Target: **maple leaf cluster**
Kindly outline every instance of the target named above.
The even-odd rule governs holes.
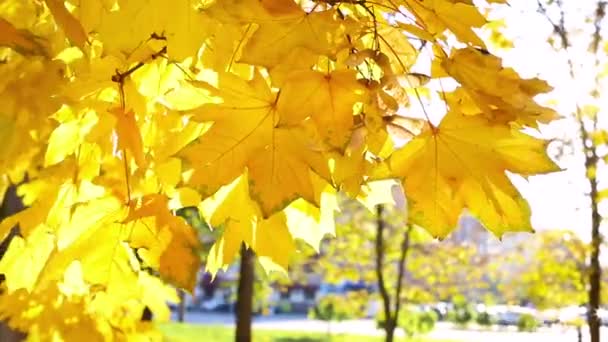
[[[369,181],[394,178],[402,182],[410,220],[441,239],[450,233],[465,208],[498,236],[508,231],[531,231],[529,207],[506,175],[506,171],[526,176],[557,170],[545,151],[547,142],[521,132],[555,119],[555,112],[534,102],[534,96],[552,90],[543,80],[522,78],[488,51],[476,32],[487,21],[471,0],[294,1],[290,0],[143,1],[139,0],[9,0],[0,6],[0,139],[0,193],[14,183],[28,208],[0,222],[1,238],[18,224],[19,230],[0,263],[4,289],[0,299],[0,316],[35,339],[63,338],[77,340],[94,335],[101,339],[121,339],[154,333],[149,323],[140,320],[146,307],[160,320],[170,317],[165,302],[177,299],[166,283],[192,290],[200,264],[198,232],[174,212],[183,207],[197,207],[207,222],[223,231],[209,253],[206,269],[214,273],[232,263],[242,242],[254,249],[267,269],[286,269],[297,238],[317,247],[324,234],[332,232],[337,190],[362,199],[369,195]],[[445,101],[446,113],[438,124],[427,115],[413,115],[413,106],[426,98]],[[438,91],[431,84],[447,79],[455,80],[455,89]],[[412,70],[424,59],[433,61],[426,73]],[[458,49],[447,44],[453,37],[462,43]]]

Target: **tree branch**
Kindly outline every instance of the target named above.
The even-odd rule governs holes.
[[[410,247],[410,239],[412,227],[413,226],[409,225],[405,233],[404,239],[401,245],[401,252],[399,260],[398,273],[396,290],[395,299],[395,309],[394,318],[397,323],[399,315],[401,304],[401,300],[400,300],[403,281],[404,274],[406,269],[407,257]]]

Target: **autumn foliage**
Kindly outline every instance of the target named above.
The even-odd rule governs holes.
[[[0,273],[5,276],[0,303],[0,315],[14,328],[28,332],[31,339],[118,340],[155,332],[148,322],[139,321],[146,306],[159,321],[170,316],[165,302],[177,300],[170,284],[190,290],[194,286],[200,261],[198,233],[174,212],[182,207],[197,206],[212,227],[224,230],[210,252],[207,268],[214,273],[232,262],[243,241],[254,249],[267,269],[285,269],[298,238],[314,246],[332,227],[336,190],[361,198],[368,194],[371,180],[401,179],[411,222],[428,230],[435,238],[449,235],[464,207],[498,237],[507,231],[531,231],[529,207],[506,175],[506,171],[526,176],[554,171],[557,166],[545,155],[546,142],[521,131],[555,119],[555,112],[536,103],[533,96],[551,90],[543,80],[522,78],[489,52],[478,34],[487,21],[471,0],[379,0],[373,1],[293,0],[149,0],[9,0],[0,5],[0,193],[14,183],[28,208],[0,223],[1,238],[17,225],[20,230],[0,262]]]

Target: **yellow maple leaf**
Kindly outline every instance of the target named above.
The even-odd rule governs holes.
[[[381,37],[379,45],[381,51],[383,51],[388,58],[391,70],[387,72],[387,65],[380,65],[383,69],[384,75],[399,74],[407,73],[416,61],[419,53],[406,36],[401,29],[403,26],[394,27],[383,19],[379,19],[382,25],[378,27],[377,32],[378,36]]]
[[[127,236],[130,244],[133,248],[143,248],[145,252],[145,261],[151,266],[158,268],[161,276],[166,280],[176,285],[192,292],[196,283],[196,275],[201,262],[198,253],[200,245],[196,231],[181,218],[174,215],[169,211],[169,202],[167,196],[155,194],[146,196],[142,199],[140,204],[133,203],[129,214],[123,223],[134,222]],[[145,221],[138,223],[146,218],[154,218],[149,226]]]
[[[333,56],[339,49],[347,46],[346,32],[351,30],[355,27],[354,22],[348,19],[339,19],[334,9],[323,11],[306,12],[291,0],[286,0],[284,5],[276,5],[281,2],[266,2],[264,8],[272,13],[272,20],[259,19],[253,16],[248,18],[251,22],[256,23],[260,26],[244,46],[240,62],[270,67],[280,64],[293,48],[304,47],[320,55]]]
[[[110,225],[100,226],[90,230],[81,235],[80,239],[76,241],[69,247],[64,250],[62,259],[68,262],[75,259],[78,255],[82,265],[85,280],[90,284],[103,286],[107,292],[114,296],[117,300],[130,298],[136,295],[137,291],[136,287],[137,271],[132,261],[134,256],[132,250],[121,241],[120,236],[122,232],[122,226],[115,223]],[[99,241],[108,241],[108,243],[100,244]]]
[[[25,239],[19,236],[15,236],[11,241],[6,253],[0,261],[0,273],[6,277],[6,286],[9,293],[21,288],[32,291],[35,286],[41,272],[45,266],[44,262],[54,250],[54,237],[48,234],[44,225],[39,225]]]
[[[293,202],[282,211],[285,215],[291,236],[295,239],[301,239],[317,251],[319,251],[322,239],[327,235],[334,236],[335,232],[334,213],[339,210],[336,195],[336,190],[324,180],[315,176],[314,181],[315,195],[318,199],[314,202],[320,205],[314,205],[308,202],[303,199],[299,199]]]
[[[447,73],[459,82],[465,88],[456,92],[453,97],[450,106],[455,104],[467,106],[467,114],[478,114],[482,112],[500,121],[517,121],[523,124],[535,127],[537,122],[546,123],[557,118],[557,113],[551,109],[539,105],[534,101],[533,96],[551,91],[552,87],[545,82],[536,78],[528,79],[521,79],[513,69],[503,67],[501,59],[497,57],[474,48],[465,48],[453,51],[450,57],[442,61],[441,65]],[[476,111],[470,104],[474,103],[480,109]]]
[[[285,270],[286,270],[291,253],[295,250],[295,246],[286,224],[286,216],[281,212],[277,213],[267,219],[262,218],[262,214],[258,204],[250,198],[246,173],[229,185],[223,188],[215,195],[205,201],[202,205],[202,211],[208,222],[214,227],[223,227],[223,233],[210,250],[207,262],[207,270],[214,274],[219,270],[225,268],[234,260],[240,249],[241,244],[244,243],[255,251],[258,256],[268,258]]]
[[[342,155],[338,154],[333,157],[333,164],[332,177],[336,187],[351,196],[356,196],[359,192],[365,176],[366,171],[369,169],[370,164],[364,157],[365,152],[362,147],[356,151]]]
[[[194,119],[201,121],[210,121],[214,123],[197,142],[184,149],[181,153],[196,167],[189,182],[199,187],[203,195],[213,194],[219,187],[229,183],[241,174],[246,165],[248,158],[264,146],[267,137],[271,135],[276,113],[274,104],[276,95],[271,92],[261,75],[256,73],[251,81],[246,81],[233,74],[224,73],[220,75],[219,84],[223,100],[222,104],[208,104],[203,106],[195,112]]]
[[[407,8],[411,10],[416,17],[423,23],[426,30],[434,34],[440,34],[447,28],[452,31],[457,38],[463,42],[472,44],[481,47],[485,47],[484,43],[471,28],[480,27],[486,23],[486,19],[472,3],[468,3],[456,0],[428,0],[423,2],[415,0],[406,0]]]
[[[47,148],[45,155],[45,166],[53,165],[63,160],[66,156],[75,152],[82,146],[84,138],[86,135],[97,122],[97,116],[92,112],[86,112],[81,118],[61,123],[50,135]]]
[[[183,154],[196,168],[189,182],[201,188],[202,193],[208,196],[240,176],[244,170],[248,167],[251,194],[260,204],[265,217],[270,217],[273,213],[281,210],[292,201],[300,197],[314,203],[314,193],[311,180],[311,170],[326,179],[330,179],[329,170],[326,158],[317,142],[318,138],[314,128],[309,124],[294,125],[291,121],[288,125],[280,125],[280,117],[277,106],[276,94],[271,92],[262,76],[257,73],[251,81],[245,81],[234,75],[226,74],[220,77],[220,82],[224,103],[205,105],[195,113],[195,119],[203,121],[212,121],[213,125],[196,143],[184,150]]]
[[[273,130],[273,136],[268,145],[253,158],[248,163],[250,189],[251,196],[260,204],[264,217],[269,217],[274,213],[281,210],[298,198],[303,198],[312,203],[318,204],[315,196],[312,177],[314,172],[326,180],[330,179],[329,170],[326,157],[320,152],[318,147],[313,143],[316,138],[306,127],[294,127],[292,128],[277,128]]]
[[[545,143],[515,130],[553,117],[535,105],[531,97],[549,89],[543,81],[522,79],[483,49],[456,49],[451,42],[454,38],[468,46],[484,47],[475,31],[486,22],[473,0],[383,0],[371,1],[299,0],[7,0],[0,5],[0,143],[0,194],[11,184],[19,184],[18,193],[27,209],[0,221],[0,239],[18,225],[20,235],[14,238],[0,264],[6,290],[0,297],[0,318],[13,327],[27,332],[29,340],[161,340],[162,336],[151,328],[156,321],[171,318],[166,302],[176,302],[174,286],[193,290],[200,261],[198,233],[173,211],[186,206],[197,206],[221,235],[209,253],[208,269],[214,273],[233,262],[243,244],[254,250],[266,271],[286,269],[296,250],[295,240],[303,240],[318,251],[322,237],[333,234],[337,190],[359,198],[370,208],[387,201],[395,186],[368,187],[371,176],[399,177],[408,195],[410,220],[431,229],[436,236],[445,236],[465,208],[495,232],[529,229],[529,209],[504,172],[527,175],[553,170],[553,165],[544,153]],[[408,106],[414,92],[431,99],[427,76],[411,72],[425,44],[421,40],[433,43],[431,74],[454,77],[463,86],[444,98],[451,111],[439,127],[421,128],[395,114]],[[106,110],[121,95],[121,109]],[[155,322],[147,322],[141,314],[151,311]],[[408,144],[384,162],[407,138]],[[385,169],[369,174],[380,163]]]
[[[332,146],[343,149],[350,138],[354,124],[353,111],[353,104],[362,101],[365,88],[356,80],[356,70],[343,70],[326,73],[306,70],[291,73],[281,89],[281,93],[277,104],[280,111],[286,114],[281,116],[280,123],[298,123],[307,117],[311,116],[315,122],[321,137]]]
[[[105,4],[101,1],[95,0],[83,0],[79,2],[78,11],[79,18],[87,32],[95,31],[109,53],[122,56],[126,51],[134,51],[154,35],[156,40],[163,40],[167,45],[167,53],[172,59],[181,61],[188,57],[195,56],[204,41],[208,36],[209,24],[195,6],[196,2],[185,0],[168,1],[164,0],[140,1],[142,0],[122,1],[118,7],[116,1],[110,1]]]
[[[82,271],[82,267],[79,261],[75,260],[68,265],[65,271],[63,280],[57,284],[58,287],[61,293],[69,297],[83,296],[87,294],[89,290],[88,285],[84,281]]]
[[[411,222],[427,229],[433,236],[443,238],[456,226],[463,208],[467,208],[471,214],[479,218],[486,227],[499,237],[506,231],[531,231],[529,207],[508,178],[505,172],[508,171],[524,175],[531,175],[555,171],[559,169],[547,156],[545,151],[547,142],[537,139],[513,129],[506,125],[494,123],[481,116],[465,116],[456,112],[448,112],[438,127],[429,127],[421,134],[393,154],[389,160],[389,166],[391,173],[403,179],[404,190],[408,201],[409,218]]]

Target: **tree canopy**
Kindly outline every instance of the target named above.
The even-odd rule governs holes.
[[[531,231],[529,206],[508,178],[506,171],[526,176],[558,170],[545,151],[548,142],[524,132],[557,118],[556,112],[537,103],[533,97],[552,88],[540,79],[523,79],[489,51],[479,34],[488,21],[472,0],[216,0],[128,0],[11,0],[0,3],[0,142],[0,194],[13,183],[28,208],[0,222],[0,236],[6,237],[14,226],[20,227],[0,263],[4,289],[0,299],[0,315],[35,339],[91,337],[91,330],[104,340],[154,333],[148,322],[140,322],[145,307],[161,320],[170,316],[165,303],[176,296],[166,283],[191,290],[198,269],[200,242],[195,230],[174,213],[182,207],[197,206],[208,223],[223,232],[209,252],[207,268],[214,273],[232,262],[243,241],[255,251],[267,269],[285,269],[298,238],[316,247],[325,233],[332,233],[336,191],[362,198],[370,195],[371,180],[399,179],[407,201],[408,220],[441,239],[450,234],[464,208],[498,236],[510,231]],[[505,1],[491,0],[494,6]]]

